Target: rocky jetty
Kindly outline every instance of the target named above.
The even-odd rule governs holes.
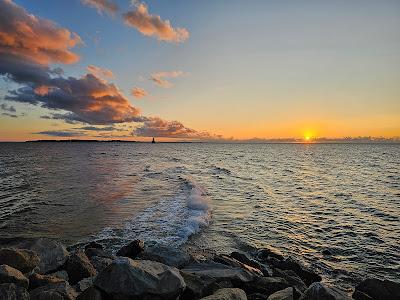
[[[105,248],[101,242],[91,242],[68,252],[64,246],[58,242],[43,238],[39,239],[21,240],[0,244],[0,300],[23,300],[27,299],[38,300],[152,300],[194,300],[198,299],[219,300],[338,300],[344,299],[367,300],[400,300],[400,284],[392,281],[376,279],[367,279],[356,286],[352,295],[348,295],[336,288],[323,283],[321,277],[292,259],[270,249],[260,249],[247,253],[235,251],[229,254],[215,254],[207,252],[193,253],[184,249],[178,249],[136,240],[130,242],[114,253]]]

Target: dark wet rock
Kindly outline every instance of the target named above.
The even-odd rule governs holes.
[[[62,279],[66,281],[69,281],[68,273],[64,270],[62,270],[52,273],[47,274],[50,276],[56,277]]]
[[[3,300],[29,300],[29,294],[26,290],[25,288],[18,286],[13,283],[2,283],[4,284],[0,284],[0,299]]]
[[[80,281],[74,286],[77,292],[82,292],[84,291],[93,285],[93,284],[95,277],[87,277],[89,278],[85,278]]]
[[[268,297],[262,294],[258,293],[254,293],[247,295],[247,299],[250,300],[267,300]]]
[[[289,287],[287,288],[274,293],[267,298],[267,300],[293,300],[294,298],[294,291],[292,287]]]
[[[356,292],[360,292],[367,295],[376,300],[390,299],[394,299],[399,300],[400,298],[400,283],[387,280],[371,279],[367,279],[359,283],[355,288],[355,292],[352,297],[357,300],[361,300],[362,299],[360,294],[357,295]],[[356,299],[355,296],[359,296]]]
[[[69,277],[69,281],[71,284],[75,284],[81,280],[85,278],[90,277],[97,275],[97,272],[86,255],[83,251],[80,250],[70,256],[65,264],[64,268],[67,272]]]
[[[92,256],[104,257],[112,259],[115,258],[115,257],[106,251],[102,249],[94,248],[87,248],[85,251],[86,256],[89,258],[94,257]]]
[[[97,276],[94,285],[115,299],[159,299],[176,299],[186,287],[184,280],[177,269],[158,262],[143,260],[134,260],[123,257],[118,258]]]
[[[307,269],[302,266],[297,262],[290,258],[281,261],[277,260],[272,260],[270,261],[272,264],[274,268],[278,268],[282,270],[291,270],[295,272],[303,281],[307,286],[308,286],[314,282],[318,282],[322,280],[321,276],[317,274],[312,271]]]
[[[44,291],[39,294],[33,296],[31,299],[40,300],[64,300],[64,297],[59,293],[55,291],[51,291],[51,290],[49,291]]]
[[[253,281],[256,276],[252,273],[242,268],[238,267],[234,267],[219,263],[213,262],[207,262],[203,263],[197,263],[189,265],[180,271],[201,277],[206,276],[214,279],[218,282],[223,281],[228,281],[232,283],[236,287],[240,287],[244,284]]]
[[[338,290],[332,289],[328,287],[324,284],[319,282],[313,282],[305,292],[303,296],[299,299],[302,300],[350,300],[350,298],[346,295]]]
[[[52,298],[46,298],[50,295],[54,295],[52,296],[56,297],[57,294],[61,296],[63,300],[73,300],[76,298],[77,294],[75,290],[69,284],[69,283],[64,281],[64,282],[55,283],[51,283],[47,285],[39,287],[30,291],[30,296],[31,300],[54,299]]]
[[[370,296],[360,291],[356,290],[356,292],[355,290],[352,296],[353,299],[358,300],[372,300],[374,299]]]
[[[214,261],[230,266],[235,267],[243,268],[257,276],[263,276],[263,274],[260,270],[256,268],[243,263],[231,257],[224,255],[217,255],[214,257]]]
[[[262,264],[261,264],[255,260],[249,258],[247,254],[242,252],[235,251],[231,253],[230,256],[231,257],[247,265],[257,269],[262,270]]]
[[[299,291],[303,293],[307,288],[306,284],[302,281],[302,280],[294,271],[290,270],[286,270],[274,269],[274,276],[284,278],[290,285],[294,287]]]
[[[77,300],[104,300],[108,299],[101,291],[92,286],[93,287],[90,287],[80,294],[76,299]]]
[[[181,268],[187,265],[191,262],[191,256],[185,251],[181,249],[177,248],[164,246],[156,244],[146,244],[144,251],[139,254],[137,258],[140,259],[156,261],[164,264],[178,268]]]
[[[25,249],[20,249],[4,248],[0,250],[0,264],[8,265],[22,272],[23,273],[27,273],[34,269],[35,267],[39,265],[40,261],[39,257],[35,252]]]
[[[65,263],[68,257],[68,252],[64,246],[60,243],[50,239],[44,238],[37,239],[15,239],[8,244],[13,248],[28,249],[33,251],[36,253],[40,260],[38,272],[42,274],[48,273],[56,270]]]
[[[135,240],[122,247],[116,254],[117,256],[121,256],[128,257],[132,259],[135,259],[139,254],[140,253],[144,251],[144,242],[140,240]]]
[[[328,249],[324,249],[322,252],[322,254],[326,256],[330,256],[333,255],[332,251]]]
[[[7,283],[12,283],[16,284],[16,285],[27,289],[29,284],[29,282],[27,278],[18,270],[14,268],[7,265],[0,265],[0,284]]]
[[[44,275],[36,273],[34,273],[29,276],[29,288],[30,290],[53,283],[60,283],[66,281],[62,279],[51,275]]]
[[[257,255],[258,259],[262,260],[263,261],[267,260],[270,258],[274,258],[280,260],[284,260],[284,256],[277,251],[269,248],[265,248],[258,250]]]
[[[99,243],[95,241],[93,241],[89,242],[89,243],[85,245],[84,249],[86,250],[91,248],[94,249],[98,249],[102,250],[104,249],[102,244]]]
[[[247,294],[251,294],[256,293],[262,294],[266,296],[268,296],[276,292],[287,288],[291,286],[290,285],[285,279],[278,277],[259,277],[255,279],[255,280],[245,284],[243,287]]]
[[[99,273],[102,271],[109,265],[113,262],[113,259],[109,258],[96,256],[92,256],[91,258],[90,256],[90,261],[95,269]]]
[[[198,276],[188,273],[181,271],[181,275],[186,283],[186,287],[181,297],[182,300],[189,300],[198,299],[211,294],[214,290],[217,280],[208,276]]]
[[[207,300],[247,300],[247,297],[244,291],[240,289],[236,288],[225,288],[217,290],[214,294],[213,294],[206,297],[200,299]]]

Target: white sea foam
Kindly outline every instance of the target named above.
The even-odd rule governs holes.
[[[203,228],[209,225],[211,217],[211,208],[208,197],[204,189],[191,178],[185,179],[181,179],[181,184],[177,192],[174,197],[162,199],[157,204],[145,209],[138,215],[126,222],[122,229],[104,228],[95,238],[104,239],[112,238],[131,239],[139,238],[147,241],[156,241],[163,244],[173,245],[177,246],[185,243],[191,235],[199,232]]]

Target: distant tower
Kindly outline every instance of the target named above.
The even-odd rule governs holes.
[[[155,140],[153,136],[152,143],[155,143]]]

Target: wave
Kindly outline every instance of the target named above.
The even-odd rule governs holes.
[[[177,192],[173,197],[161,199],[158,203],[145,209],[140,213],[125,223],[122,228],[105,228],[93,238],[98,239],[112,239],[116,238],[122,240],[138,238],[147,241],[155,241],[161,244],[166,244],[174,246],[178,246],[186,242],[191,235],[200,232],[204,227],[208,226],[211,219],[211,208],[207,194],[204,189],[191,178],[186,178],[178,177],[180,184],[178,185]]]

